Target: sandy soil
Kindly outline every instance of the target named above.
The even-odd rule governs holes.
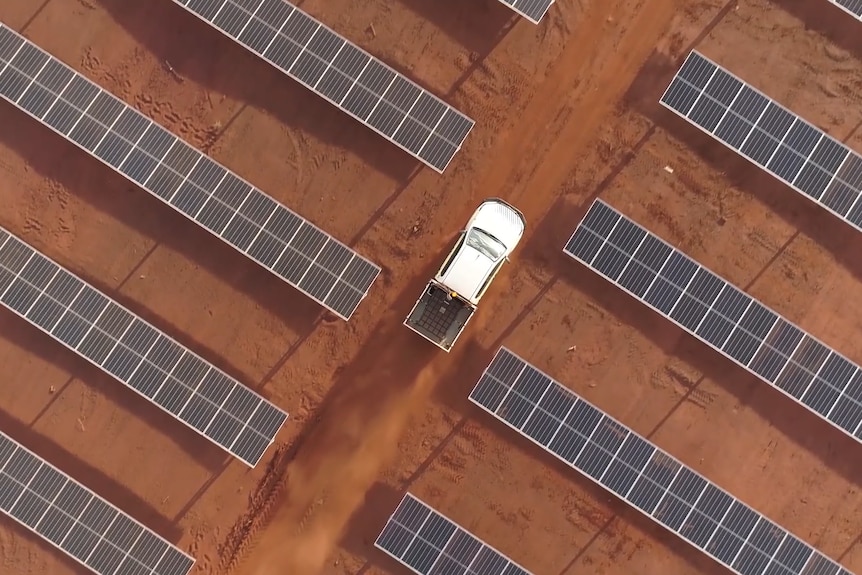
[[[719,574],[727,571],[471,407],[465,397],[500,344],[510,348],[852,570],[861,571],[862,460],[850,455],[859,445],[563,256],[560,249],[594,197],[600,196],[854,360],[862,363],[862,306],[855,297],[862,276],[857,233],[665,111],[656,100],[692,45],[857,150],[862,150],[862,42],[858,22],[824,2],[792,0],[560,0],[539,27],[515,19],[497,0],[306,0],[301,7],[474,117],[478,124],[444,175],[439,176],[179,9],[168,0],[3,0],[0,19],[383,266],[383,273],[350,323],[327,321],[320,308],[8,105],[0,106],[0,223],[291,412],[291,418],[260,466],[250,471],[5,311],[0,312],[0,363],[5,366],[0,428],[197,557],[196,575],[397,574],[405,570],[373,548],[373,540],[407,488],[537,574]],[[483,197],[500,196],[520,206],[529,222],[526,238],[453,352],[444,356],[400,325],[457,230]],[[5,519],[0,524],[0,572],[76,575],[84,570]]]

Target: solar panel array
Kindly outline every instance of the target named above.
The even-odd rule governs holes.
[[[723,490],[506,349],[501,348],[469,396],[471,401],[593,481],[619,497],[681,538],[740,575],[851,575],[846,570],[773,522]]]
[[[504,3],[530,21],[536,24],[540,22],[550,8],[550,6],[554,4],[555,0],[499,0]]]
[[[4,25],[0,23],[0,96],[89,153],[287,282],[345,319],[349,319],[379,273],[378,267],[229,171]]]
[[[499,552],[482,541],[408,492],[389,519],[374,545],[419,575],[530,575],[530,573]]]
[[[443,172],[468,135],[474,124],[472,120],[294,6],[282,0],[173,0],[178,4],[253,52],[289,76],[439,172]]]
[[[257,463],[287,418],[287,414],[126,309],[5,230],[0,227],[0,303],[58,341],[166,411],[199,433],[251,466]]]
[[[862,369],[779,315],[601,201],[596,200],[564,248],[565,252],[690,333],[857,440],[862,442]]]
[[[828,0],[844,10],[858,19],[862,21],[862,0]]]
[[[858,229],[862,231],[862,157],[814,126],[802,119],[694,50],[689,55],[661,98],[663,105],[816,203],[830,211]]]
[[[194,559],[63,473],[0,431],[0,508],[5,514],[94,572],[100,575],[187,575],[194,564]]]

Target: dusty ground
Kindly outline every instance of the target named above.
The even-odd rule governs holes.
[[[507,31],[511,13],[495,0],[307,0],[301,7],[470,114],[478,124],[444,176],[439,177],[165,0],[3,0],[0,19],[382,265],[383,273],[351,322],[322,322],[317,306],[8,105],[0,105],[0,223],[292,412],[283,433],[257,469],[248,470],[5,311],[0,314],[0,359],[3,369],[0,428],[196,556],[196,574],[404,573],[371,544],[407,487],[537,574],[723,574],[724,569],[469,406],[465,396],[500,344],[507,346],[852,570],[861,571],[862,464],[856,443],[561,255],[561,247],[593,198],[600,196],[853,359],[862,363],[860,284],[859,238],[854,231],[658,107],[656,101],[689,47],[697,48],[857,150],[861,150],[862,39],[858,22],[824,2],[793,0],[723,2],[719,0],[560,0],[538,28],[519,20]],[[399,325],[458,228],[481,199],[498,195],[520,206],[529,221],[527,237],[452,354],[444,356]],[[4,573],[67,575],[84,571],[22,529],[4,522],[0,531],[0,570]]]

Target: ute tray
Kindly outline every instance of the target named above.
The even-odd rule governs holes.
[[[407,326],[448,352],[474,312],[474,307],[457,296],[449,297],[449,291],[434,281],[427,285],[422,296],[417,302],[405,322]]]

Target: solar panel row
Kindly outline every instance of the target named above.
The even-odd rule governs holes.
[[[349,319],[378,275],[380,268],[263,193],[10,29],[0,22],[0,96],[81,148],[293,286],[345,319]]]
[[[377,547],[419,575],[530,575],[530,573],[461,527],[409,493],[407,493],[387,522],[375,543]]]
[[[862,157],[694,50],[688,56],[661,99],[663,105],[779,179],[814,202],[830,211],[858,229],[862,231]]]
[[[527,19],[537,25],[549,10],[550,6],[554,4],[555,0],[499,0],[504,3]]]
[[[122,511],[96,495],[0,431],[0,509],[8,516],[99,575],[187,575],[194,564],[194,559],[137,522]]]
[[[862,0],[828,0],[844,10],[858,19],[862,20]]]
[[[857,440],[862,442],[862,369],[796,326],[629,219],[601,200],[596,200],[565,246],[565,252],[667,318]]]
[[[740,575],[851,575],[846,570],[784,529],[703,477],[505,348],[501,348],[469,396],[471,401],[599,485],[618,496],[689,543]]]
[[[472,120],[294,6],[282,0],[173,0],[178,4],[253,52],[286,74],[439,172],[443,172],[468,135],[474,124]]]
[[[190,351],[131,312],[0,227],[0,303],[58,341],[166,411],[211,441],[251,466],[257,463],[287,418],[286,413]]]

